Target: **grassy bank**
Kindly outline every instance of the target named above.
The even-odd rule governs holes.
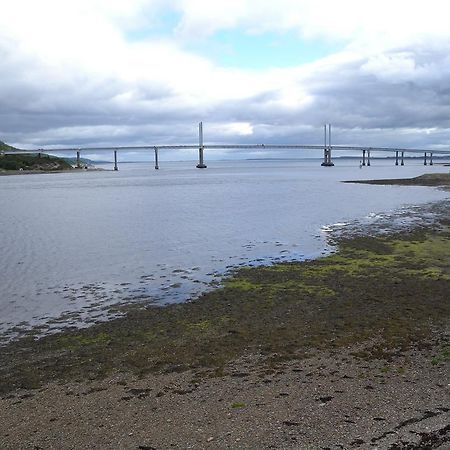
[[[425,345],[432,332],[447,323],[450,316],[450,255],[449,222],[443,219],[441,227],[389,236],[340,239],[338,253],[313,261],[277,264],[269,267],[243,268],[226,280],[224,287],[205,294],[196,301],[162,308],[131,308],[126,316],[82,330],[69,331],[37,340],[26,338],[0,349],[0,392],[4,393],[17,388],[34,388],[53,380],[80,380],[100,378],[114,371],[127,371],[135,373],[182,371],[190,368],[220,375],[228,362],[244,355],[260,354],[269,369],[280,361],[303,357],[322,349],[334,349],[366,341],[366,345],[359,355],[368,358],[386,358],[413,345]],[[430,358],[446,358],[446,352],[439,355],[430,354]]]
[[[0,156],[0,171],[53,171],[70,170],[73,166],[63,159],[45,154],[5,154]]]

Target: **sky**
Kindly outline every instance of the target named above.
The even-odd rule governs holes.
[[[377,0],[322,0],[86,0],[0,0],[0,140],[21,148],[38,148],[175,144],[194,144],[198,138],[198,122],[203,121],[205,143],[321,144],[323,140],[323,123],[332,123],[334,144],[439,149],[450,149],[450,3],[446,0]],[[277,155],[269,151],[245,152],[216,150],[217,157],[272,157]],[[177,158],[190,157],[194,153],[187,151],[174,154]]]

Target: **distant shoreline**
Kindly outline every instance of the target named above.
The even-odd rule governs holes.
[[[68,173],[81,172],[86,173],[84,172],[102,171],[106,171],[106,169],[100,168],[91,168],[85,169],[71,168],[73,169],[55,170],[16,170],[0,171],[0,176],[26,175],[41,174],[53,174]]]
[[[30,154],[4,154],[0,153],[0,175],[23,175],[39,173],[59,173],[77,170],[93,170],[95,166],[89,160],[83,159],[70,159],[53,156],[44,153]]]

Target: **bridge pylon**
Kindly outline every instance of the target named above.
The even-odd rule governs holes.
[[[334,164],[331,159],[331,124],[325,124],[324,127],[324,159],[321,165],[322,166],[329,167],[334,166]],[[327,141],[327,133],[328,135],[328,144]],[[328,134],[327,131],[327,126],[328,128]]]
[[[203,154],[204,150],[203,139],[203,126],[201,121],[199,124],[199,163],[195,166],[198,168],[202,168],[200,169],[207,168],[207,167],[204,163],[204,159]]]

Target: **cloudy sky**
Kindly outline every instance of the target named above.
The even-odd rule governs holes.
[[[187,143],[196,143],[198,121],[204,121],[206,143],[322,143],[323,122],[333,123],[333,144],[415,147],[433,149],[450,148],[450,3],[446,0],[339,0],[94,0],[0,0],[0,140],[24,148],[60,146],[106,146]]]

